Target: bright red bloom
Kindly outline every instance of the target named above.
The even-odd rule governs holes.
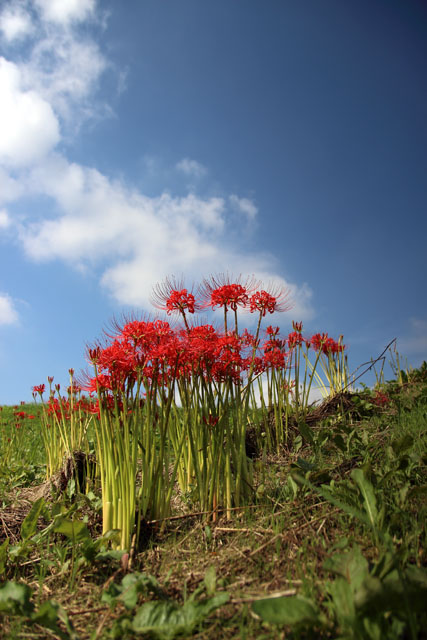
[[[168,278],[154,287],[151,299],[152,304],[158,309],[166,311],[168,314],[175,313],[185,314],[186,311],[193,314],[201,308],[196,301],[193,293],[183,286],[183,280],[177,280],[173,277],[170,279]]]
[[[258,291],[251,296],[249,300],[250,310],[251,313],[258,311],[264,317],[266,313],[282,312],[289,310],[292,306],[289,301],[289,292],[287,289],[279,288],[269,292],[265,290]]]
[[[321,349],[324,354],[334,354],[342,352],[345,348],[345,345],[343,345],[329,337],[327,333],[319,333],[313,335],[310,341],[311,346],[317,351]]]
[[[194,295],[190,293],[185,288],[179,291],[177,290],[173,291],[170,296],[166,301],[167,313],[170,314],[175,311],[181,312],[186,310],[190,313],[194,314],[195,310],[195,299]]]
[[[270,348],[264,350],[264,366],[267,368],[272,368],[279,369],[285,367],[285,355],[281,349],[276,347]]]
[[[32,390],[34,395],[38,393],[41,395],[44,393],[45,389],[45,384],[39,384],[41,385],[34,386]]]
[[[303,344],[304,343],[304,339],[301,333],[297,331],[288,334],[288,344],[289,348],[294,348]]]
[[[213,290],[211,293],[209,304],[213,310],[216,306],[229,308],[236,312],[238,306],[244,307],[247,303],[248,297],[246,290],[241,284],[231,284],[229,285],[225,285]]]
[[[207,308],[223,307],[226,310],[230,309],[235,312],[238,307],[247,307],[249,296],[260,284],[253,276],[243,282],[240,274],[236,279],[228,274],[219,274],[204,280],[200,288],[200,292],[202,299],[202,307]]]
[[[267,335],[274,336],[275,336],[279,333],[280,329],[279,327],[268,326],[266,329],[266,331]]]
[[[310,343],[314,350],[319,351],[317,350],[321,349],[325,341],[328,337],[328,333],[317,333],[312,336],[310,340]]]

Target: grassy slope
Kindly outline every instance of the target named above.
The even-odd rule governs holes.
[[[175,506],[183,514],[181,518],[169,520],[161,531],[157,524],[147,528],[147,544],[134,557],[131,572],[155,576],[162,591],[162,597],[183,604],[200,587],[200,598],[213,593],[229,592],[230,600],[194,629],[194,638],[281,638],[291,628],[264,622],[255,616],[251,603],[272,594],[290,597],[299,594],[311,599],[321,608],[322,622],[294,628],[291,637],[316,638],[353,637],[375,637],[377,624],[379,638],[422,637],[422,629],[427,627],[427,617],[416,613],[401,614],[402,624],[385,610],[360,616],[347,629],[330,586],[336,578],[323,564],[335,553],[358,548],[369,563],[370,571],[380,575],[380,562],[394,562],[402,572],[409,565],[417,567],[426,566],[426,492],[427,383],[421,380],[401,387],[393,383],[387,388],[392,401],[382,409],[374,407],[367,397],[359,401],[345,417],[330,416],[313,429],[314,447],[306,445],[299,450],[255,461],[256,493],[252,504],[235,512],[232,520],[193,515],[191,502],[177,498]],[[126,609],[119,598],[112,607],[100,601],[103,592],[111,592],[112,584],[120,585],[125,574],[118,559],[83,560],[82,543],[72,544],[58,534],[53,534],[38,543],[29,544],[8,561],[2,577],[28,584],[33,591],[32,600],[36,606],[51,597],[62,604],[74,626],[78,638],[136,637],[129,628],[137,608]],[[20,514],[25,515],[22,498],[25,492],[16,487],[42,482],[42,469],[37,466],[40,445],[34,422],[28,424],[28,442],[23,447],[21,457],[0,468],[3,499],[3,519],[15,509],[17,525],[3,531],[0,542],[9,534],[10,545],[19,545]],[[0,626],[4,637],[61,637],[37,625],[27,626],[24,615],[2,615],[0,611]],[[98,503],[94,495],[91,501],[80,498],[73,503],[78,518],[86,520],[95,537],[99,520]],[[374,527],[370,526],[367,507],[369,502],[355,479],[355,468],[362,468],[375,509]],[[137,604],[159,598],[146,586],[141,586]],[[64,510],[73,504],[64,496],[62,502]],[[2,419],[6,419],[10,410],[4,407]],[[66,634],[65,626],[60,622],[59,629]]]

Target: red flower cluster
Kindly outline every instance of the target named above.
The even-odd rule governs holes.
[[[386,394],[380,391],[381,390],[376,390],[376,393],[373,399],[374,404],[381,407],[385,406],[390,403],[390,397]]]
[[[159,309],[167,312],[167,314],[178,313],[185,316],[186,311],[193,314],[201,308],[195,299],[193,293],[184,287],[183,280],[176,280],[173,276],[171,279],[167,278],[164,282],[156,284],[151,297],[151,300],[154,306]]]
[[[245,287],[239,284],[227,284],[229,285],[224,285],[212,290],[208,305],[214,309],[216,306],[229,308],[236,312],[238,306],[245,307],[248,301],[248,295]]]
[[[105,345],[98,344],[87,349],[87,358],[95,369],[95,377],[86,376],[79,386],[69,388],[69,394],[78,392],[82,389],[92,394],[103,390],[105,398],[111,397],[111,392],[127,393],[138,383],[143,382],[144,392],[149,393],[154,388],[170,387],[177,380],[200,376],[209,383],[229,381],[239,385],[249,375],[256,375],[273,368],[282,369],[288,366],[292,349],[303,344],[328,354],[337,354],[345,347],[325,334],[316,334],[309,339],[302,337],[302,323],[293,323],[293,332],[283,339],[279,338],[279,327],[269,326],[266,331],[267,339],[263,341],[259,338],[259,323],[266,314],[290,309],[289,291],[282,287],[261,288],[261,283],[252,278],[243,279],[221,274],[204,281],[199,290],[199,300],[185,287],[183,280],[168,279],[156,286],[153,292],[152,303],[169,314],[179,313],[184,321],[184,327],[173,328],[165,320],[137,319],[125,319],[121,324],[115,323],[113,332],[107,335],[108,341]],[[236,312],[240,308],[260,315],[255,336],[246,329],[239,334],[236,319],[234,332],[227,331],[227,319],[222,333],[209,324],[189,326],[186,313],[194,314],[198,310],[219,307]],[[69,409],[65,399],[54,398],[52,393],[48,411],[56,415],[68,415]],[[98,412],[98,407],[92,403],[86,402],[84,410]],[[33,386],[33,393],[42,395],[45,389],[44,385]]]
[[[345,350],[345,345],[341,344],[329,337],[327,333],[317,333],[312,336],[310,343],[315,351],[322,350],[323,353],[327,355],[332,354],[336,354],[341,352]]]

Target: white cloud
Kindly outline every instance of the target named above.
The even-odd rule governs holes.
[[[14,307],[12,299],[6,294],[0,292],[0,325],[5,325],[16,324],[18,321],[18,314]]]
[[[14,3],[3,11],[0,15],[0,29],[6,41],[10,42],[25,37],[33,31],[33,25],[30,16],[20,4]]]
[[[7,211],[5,209],[1,209],[0,212],[0,230],[5,229],[9,227],[11,223],[10,218]]]
[[[20,196],[23,191],[23,187],[22,183],[9,175],[5,170],[0,167],[0,204],[7,202],[12,201],[16,199]]]
[[[191,193],[181,198],[164,192],[156,197],[149,197],[117,180],[112,180],[95,169],[70,162],[55,149],[68,130],[76,130],[82,121],[96,113],[93,96],[100,76],[109,65],[95,41],[78,29],[80,22],[89,18],[97,19],[94,0],[32,0],[16,0],[9,6],[22,20],[13,27],[2,15],[3,32],[10,38],[22,37],[31,33],[24,16],[27,7],[33,19],[33,36],[19,55],[27,56],[13,62],[0,57],[0,166],[0,201],[8,202],[23,195],[49,198],[52,204],[51,216],[34,221],[29,218],[15,225],[25,252],[34,261],[60,260],[80,270],[90,267],[99,270],[101,283],[119,303],[148,307],[151,288],[156,282],[174,273],[183,273],[196,281],[209,274],[227,271],[231,273],[255,274],[264,279],[278,279],[275,259],[271,256],[246,252],[232,243],[234,210],[252,221],[258,212],[252,200],[234,195],[227,197],[200,197]],[[296,317],[303,320],[310,312],[310,291],[279,279],[280,283],[292,289]],[[178,172],[195,181],[207,175],[207,168],[194,159],[184,157],[168,173]],[[4,209],[0,225],[4,227],[11,221]],[[9,318],[14,310],[9,298],[2,296],[3,304],[9,304]]]
[[[96,0],[35,0],[35,4],[40,10],[44,19],[62,25],[67,25],[73,22],[81,22],[93,15],[95,8]]]
[[[59,142],[59,125],[51,106],[37,92],[30,90],[23,90],[20,70],[15,64],[0,57],[0,163],[11,166],[24,166],[34,163],[46,154]]]
[[[176,165],[176,169],[181,172],[188,176],[196,178],[201,178],[207,174],[207,170],[205,166],[197,161],[189,158],[182,158]]]
[[[258,210],[255,204],[250,199],[246,198],[240,198],[236,195],[232,194],[229,198],[232,207],[245,215],[249,221],[253,221],[258,213]]]
[[[298,288],[277,277],[274,270],[275,262],[271,255],[247,254],[229,242],[231,219],[223,198],[203,198],[190,194],[184,197],[177,197],[164,193],[157,197],[148,197],[118,181],[113,182],[96,170],[69,163],[62,156],[56,155],[31,172],[30,187],[35,193],[39,190],[53,199],[61,213],[58,217],[47,219],[21,227],[21,240],[28,256],[37,261],[60,259],[80,269],[88,265],[100,265],[102,271],[101,282],[119,303],[149,307],[148,300],[153,284],[174,273],[184,273],[195,281],[216,272],[255,274],[267,281],[275,281],[284,286],[290,286],[295,305],[294,310],[298,319],[305,319],[310,313],[310,292],[307,287]]]
[[[93,104],[87,102],[107,64],[96,43],[90,40],[77,39],[73,32],[49,31],[47,36],[41,39],[35,44],[30,58],[26,63],[21,65],[22,75],[27,85],[35,89],[52,107],[66,121],[78,121],[94,114]]]

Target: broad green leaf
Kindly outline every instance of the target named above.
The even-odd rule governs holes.
[[[90,539],[91,539],[90,533],[85,523],[81,521],[76,520],[72,520],[64,517],[57,517],[53,529],[54,532],[62,534],[74,541],[75,543]]]
[[[124,604],[126,608],[131,609],[137,605],[139,594],[155,593],[158,596],[162,596],[163,592],[155,577],[145,574],[137,572],[125,575],[120,585],[112,583],[102,595],[101,600],[112,606],[115,601],[119,600]]]
[[[270,623],[286,625],[297,625],[316,622],[318,619],[318,611],[315,603],[311,600],[299,595],[286,597],[268,598],[256,601],[252,605],[252,610],[263,620]]]
[[[0,546],[0,576],[3,572],[4,573],[7,561],[8,550],[9,544],[9,538],[6,538],[2,544]]]
[[[45,499],[42,497],[33,503],[30,511],[25,518],[22,523],[21,528],[21,536],[23,540],[30,538],[36,532],[37,528],[37,522],[43,508],[45,504]]]
[[[335,610],[339,622],[342,626],[352,628],[355,626],[356,616],[356,609],[354,599],[354,594],[351,586],[345,578],[339,578],[325,585],[327,590],[331,596],[333,601]]]
[[[298,425],[298,429],[303,438],[311,445],[314,446],[315,443],[313,435],[313,431],[309,426],[309,425],[301,421]]]
[[[147,602],[139,608],[132,622],[132,628],[135,633],[150,634],[159,640],[170,640],[174,638],[178,635],[184,635],[187,637],[192,634],[196,626],[204,620],[211,612],[227,603],[229,598],[228,593],[219,593],[208,599],[201,601],[188,601],[181,606],[171,601],[157,601]]]
[[[160,589],[158,582],[153,576],[145,574],[134,573],[132,574],[127,574],[122,581],[122,592],[119,597],[119,598],[128,609],[135,607],[137,603],[139,594],[150,592],[159,593]]]
[[[332,572],[346,579],[353,591],[357,590],[369,573],[369,567],[368,562],[364,556],[363,556],[359,547],[355,547],[354,549],[342,554],[337,553],[326,560],[323,564],[323,568]]]
[[[374,490],[372,485],[366,477],[362,469],[354,469],[351,474],[352,479],[356,482],[363,496],[365,509],[371,525],[375,530],[377,528],[378,520],[378,514]]]
[[[8,581],[0,586],[0,610],[12,614],[30,615],[33,609],[33,605],[30,601],[30,599],[32,592],[28,585],[10,581]]]

